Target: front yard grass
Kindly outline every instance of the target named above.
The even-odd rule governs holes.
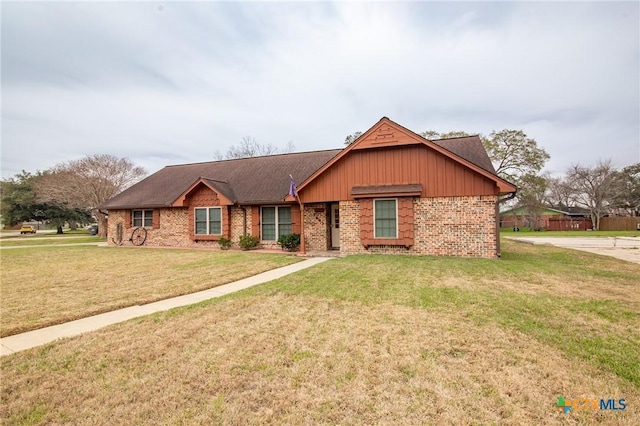
[[[277,254],[168,249],[146,249],[83,246],[79,247],[47,247],[19,248],[1,251],[1,301],[0,336],[6,336],[129,306],[147,303],[210,288],[299,261],[296,257]]]
[[[640,265],[588,253],[505,241],[502,260],[385,256],[354,256],[330,261],[292,275],[218,299],[141,318],[3,358],[0,420],[3,424],[94,423],[135,424],[427,424],[640,424]],[[564,414],[553,407],[558,398],[626,399],[626,411],[578,411]]]

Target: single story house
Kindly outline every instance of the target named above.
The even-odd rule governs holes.
[[[478,135],[440,140],[428,140],[385,117],[344,149],[296,153],[168,166],[153,174],[104,203],[100,208],[108,212],[108,232],[110,244],[126,243],[136,228],[145,228],[144,245],[217,248],[220,237],[230,238],[236,248],[240,237],[248,234],[259,237],[262,248],[276,248],[279,236],[291,233],[301,233],[301,251],[339,250],[342,254],[375,253],[477,257],[491,258],[499,256],[499,196],[515,192],[516,186],[497,176]],[[292,177],[297,186],[292,188]]]

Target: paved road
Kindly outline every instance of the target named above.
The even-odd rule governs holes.
[[[618,258],[623,260],[640,264],[640,237],[510,237],[505,238],[512,240],[538,245],[548,245],[579,250]]]
[[[36,234],[20,234],[20,230],[3,230],[0,234],[0,238],[9,237],[21,236],[21,235],[26,238],[38,235],[47,234],[53,234],[57,231],[55,230],[37,230]]]

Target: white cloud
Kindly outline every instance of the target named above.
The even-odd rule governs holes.
[[[2,17],[2,175],[7,178],[20,170],[46,169],[58,162],[102,152],[129,157],[153,171],[167,164],[211,160],[216,149],[222,152],[248,134],[260,141],[284,146],[291,139],[299,150],[339,147],[347,134],[370,127],[384,114],[415,131],[430,129],[489,133],[492,129],[521,128],[552,154],[550,168],[560,171],[573,162],[592,163],[599,158],[612,158],[619,166],[640,161],[640,24],[638,3],[167,3],[5,3]],[[21,152],[27,148],[39,155],[25,157]]]

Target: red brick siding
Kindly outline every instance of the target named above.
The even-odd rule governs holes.
[[[310,251],[324,251],[329,249],[330,238],[329,229],[330,224],[328,218],[328,210],[325,204],[319,203],[315,204],[304,204],[304,219],[305,241],[305,250]]]
[[[492,258],[497,256],[496,215],[496,196],[469,196],[462,197],[406,198],[412,202],[414,243],[409,249],[402,245],[373,245],[366,249],[362,243],[360,225],[361,201],[340,201],[341,226],[340,231],[340,249],[343,254],[372,253],[478,257]],[[157,209],[161,227],[157,229],[147,229],[146,246],[206,247],[220,248],[216,241],[191,240],[189,234],[192,227],[192,213],[189,208],[177,208]],[[326,250],[329,243],[327,205],[323,203],[304,205],[306,250]],[[108,223],[109,244],[113,245],[117,223],[123,223],[123,245],[132,245],[128,240],[131,234],[130,210],[113,210],[109,212]],[[244,234],[244,209],[237,207],[230,207],[230,233],[234,248],[238,246],[239,237]],[[246,207],[247,232],[259,236],[259,207]],[[410,220],[402,218],[400,223],[409,224]],[[262,246],[278,248],[274,243]],[[257,233],[249,232],[257,228]],[[399,210],[408,209],[406,205]]]
[[[413,226],[414,244],[408,248],[404,245],[372,245],[367,248],[363,245],[360,221],[362,205],[370,203],[373,200],[347,201],[340,202],[341,218],[342,223],[340,237],[341,245],[340,250],[344,254],[370,253],[476,257],[493,258],[497,256],[496,217],[495,208],[496,196],[466,196],[464,197],[448,197],[416,198],[412,199],[413,209]],[[365,226],[371,226],[368,221]],[[408,225],[408,220],[403,222]]]

